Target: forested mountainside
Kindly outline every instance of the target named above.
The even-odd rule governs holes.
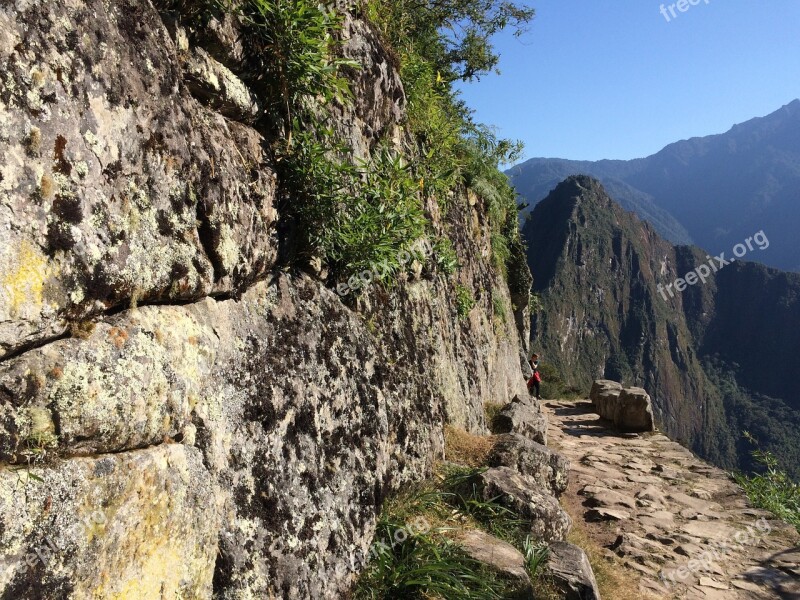
[[[532,343],[571,385],[581,387],[594,378],[604,377],[644,387],[652,396],[660,425],[666,433],[720,466],[749,468],[752,447],[743,437],[745,430],[753,434],[765,449],[773,450],[787,469],[800,477],[800,403],[794,391],[795,374],[800,371],[800,276],[737,259],[728,251],[723,259],[727,265],[695,246],[674,246],[662,238],[653,227],[617,205],[599,182],[586,176],[569,177],[535,207],[523,230],[540,307],[533,316]],[[697,269],[698,277],[682,292],[676,292],[674,282]],[[747,255],[757,259],[761,248],[751,240],[752,252]],[[757,237],[763,247],[772,239]]]
[[[756,231],[763,230],[769,234],[772,246],[753,260],[785,270],[800,271],[800,248],[795,242],[796,232],[800,227],[800,100],[796,100],[771,114],[736,125],[726,133],[676,142],[647,158],[625,161],[618,160],[582,161],[542,158],[533,158],[508,170],[516,189],[532,206],[541,200],[561,181],[571,175],[585,174],[598,178],[617,202],[652,224],[662,237],[679,244],[693,243],[715,254],[728,249]]]

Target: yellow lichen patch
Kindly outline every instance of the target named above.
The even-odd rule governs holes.
[[[182,572],[180,566],[183,560],[182,548],[176,548],[169,540],[163,539],[163,544],[154,548],[139,548],[146,553],[146,561],[142,566],[141,574],[119,582],[116,590],[105,593],[101,590],[96,590],[95,598],[102,598],[110,600],[140,600],[144,598],[167,598],[180,597]]]
[[[216,550],[208,545],[209,538],[197,531],[198,507],[187,486],[190,480],[190,473],[183,448],[178,446],[164,446],[134,458],[138,476],[128,481],[124,490],[115,491],[113,498],[115,512],[105,523],[105,530],[89,546],[97,548],[98,560],[106,567],[91,581],[86,581],[87,587],[80,591],[87,597],[108,600],[134,600],[154,598],[195,598],[206,597],[199,591],[208,589],[213,573],[213,559]],[[134,466],[120,464],[120,468]]]
[[[28,316],[41,313],[43,306],[43,292],[47,279],[55,274],[56,270],[42,253],[27,241],[23,241],[15,254],[5,256],[0,255],[0,299],[6,301],[0,303],[0,316],[2,316],[2,307],[7,305],[8,317]]]

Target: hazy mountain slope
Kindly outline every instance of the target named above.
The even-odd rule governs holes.
[[[800,226],[800,100],[795,100],[772,114],[737,125],[723,134],[681,141],[670,145],[650,157],[629,161],[608,161],[586,162],[535,158],[512,168],[509,172],[520,194],[532,204],[543,198],[559,176],[587,174],[597,177],[615,193],[619,202],[653,224],[662,235],[677,243],[694,242],[711,251],[729,251],[732,246],[759,230],[766,231],[772,243],[770,249],[757,257],[760,262],[787,270],[800,270],[800,248],[794,243],[795,233]],[[630,189],[619,186],[623,181]]]
[[[624,161],[600,161],[595,163],[586,161],[573,161],[558,159],[534,158],[508,171],[519,194],[532,206],[542,199],[560,182],[571,175],[583,174],[593,176],[600,180],[621,206],[627,210],[635,212],[639,217],[651,223],[660,234],[667,239],[676,243],[691,243],[691,237],[685,227],[667,211],[657,206],[651,195],[630,185],[617,176],[617,171],[624,167]],[[520,213],[525,217],[531,210],[525,210]]]
[[[747,447],[741,443],[741,431],[753,430],[795,470],[800,442],[795,432],[800,422],[800,404],[791,394],[793,376],[800,366],[796,332],[800,322],[800,276],[749,263],[734,263],[700,284],[672,296],[656,286],[666,285],[709,260],[699,248],[670,245],[653,228],[615,204],[597,181],[587,177],[572,177],[561,184],[534,209],[523,231],[529,245],[529,263],[534,274],[534,291],[540,295],[542,310],[534,317],[532,339],[548,361],[558,368],[570,385],[585,386],[591,379],[602,376],[644,386],[653,397],[659,421],[667,433],[723,467],[748,466]]]

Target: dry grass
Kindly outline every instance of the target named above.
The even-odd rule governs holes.
[[[493,433],[497,433],[494,426],[495,420],[497,416],[504,406],[505,405],[501,403],[491,402],[485,402],[484,405],[484,412],[487,425],[489,429]]]
[[[446,426],[444,431],[445,441],[445,460],[475,468],[487,465],[488,457],[494,443],[490,436],[475,435],[451,426]]]

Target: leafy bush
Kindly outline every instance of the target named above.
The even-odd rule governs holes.
[[[314,0],[225,0],[226,11],[237,13],[242,24],[242,34],[246,39],[248,82],[256,87],[267,100],[267,115],[279,116],[287,142],[291,145],[292,136],[304,114],[306,101],[311,98],[323,102],[350,97],[351,93],[347,82],[340,74],[342,67],[358,67],[357,63],[335,56],[336,33],[341,27],[341,16]]]
[[[763,473],[748,475],[738,473],[734,475],[735,481],[742,486],[748,497],[755,506],[771,512],[796,528],[800,533],[800,486],[790,478],[786,472],[779,467],[778,461],[772,453],[756,447],[752,453],[755,462],[761,466]],[[757,441],[746,431],[745,438],[757,446]]]
[[[459,268],[460,264],[455,250],[450,240],[446,238],[438,238],[434,244],[433,249],[433,255],[434,261],[438,269],[446,275],[451,275]]]
[[[474,306],[475,304],[475,300],[471,290],[464,286],[457,283],[456,288],[456,302],[457,312],[460,319],[466,318]]]
[[[331,267],[340,272],[355,273],[379,265],[384,277],[395,275],[402,267],[400,260],[402,251],[408,251],[414,242],[424,233],[426,221],[422,209],[418,193],[419,188],[407,162],[399,155],[385,148],[378,150],[371,161],[361,166],[355,192],[336,206],[333,215],[333,222],[329,224],[330,233],[322,246]]]
[[[436,198],[442,208],[446,210],[451,191],[461,184],[470,188],[487,203],[492,231],[492,249],[496,268],[505,275],[512,261],[515,278],[525,280],[525,275],[517,276],[520,259],[526,272],[524,246],[519,235],[516,194],[500,166],[519,160],[522,148],[520,143],[498,138],[490,128],[474,123],[470,111],[458,97],[452,83],[459,79],[470,79],[495,69],[498,60],[491,43],[491,36],[510,26],[520,33],[533,16],[532,10],[520,4],[497,0],[478,2],[471,0],[446,0],[434,3],[420,3],[413,0],[370,0],[366,14],[376,24],[397,52],[408,101],[408,125],[420,148],[420,169],[426,193]],[[531,283],[522,281],[523,293],[528,293]]]
[[[493,313],[496,317],[500,319],[502,323],[506,323],[507,315],[506,308],[502,298],[493,294],[492,297]]]
[[[385,147],[377,149],[372,159],[357,166],[337,158],[345,155],[345,147],[332,145],[326,137],[303,131],[298,133],[294,144],[281,161],[282,177],[288,192],[283,210],[294,227],[301,251],[307,258],[316,255],[323,257],[333,277],[344,280],[365,270],[371,271],[378,280],[388,280],[402,269],[402,252],[407,251],[424,232],[427,221],[422,210],[418,184],[408,163],[398,154]]]

